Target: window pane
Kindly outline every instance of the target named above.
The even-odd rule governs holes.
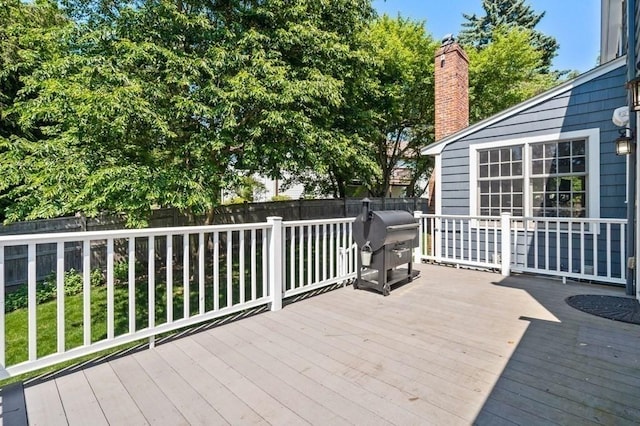
[[[544,187],[545,180],[542,178],[534,178],[536,179],[531,179],[533,192],[534,191],[536,192],[540,192],[544,191],[545,185]]]
[[[479,156],[479,163],[482,164],[487,164],[488,162],[488,151],[480,151]]]
[[[491,195],[490,199],[490,203],[491,207],[501,206],[500,205],[500,196],[498,195]]]
[[[542,144],[536,144],[531,147],[532,154],[532,158],[535,159],[539,159],[543,158],[544,155],[543,146]]]
[[[522,147],[518,146],[517,147],[513,147],[511,148],[511,152],[512,160],[516,161],[518,160],[522,160]]]
[[[511,188],[512,184],[511,185],[511,180],[505,180],[501,181],[501,190],[504,194],[505,193],[511,192]]]
[[[481,165],[480,168],[480,176],[481,178],[486,177],[488,177],[488,166],[486,165]]]
[[[558,188],[558,179],[554,178],[548,178],[545,183],[545,187],[547,191],[555,192]]]
[[[490,185],[491,189],[490,189],[492,193],[499,193],[500,191],[500,181],[494,180],[495,181],[491,181]]]
[[[510,176],[511,172],[509,163],[505,163],[501,164],[501,176]]]
[[[572,190],[575,192],[582,191],[586,191],[585,178],[584,176],[581,177],[573,177],[572,180]]]
[[[523,183],[521,179],[516,179],[514,180],[513,181],[513,191],[519,193],[523,192]]]
[[[492,150],[489,152],[490,158],[490,162],[493,163],[498,163],[499,161],[499,150]]]
[[[548,143],[544,145],[544,154],[545,158],[552,158],[556,157],[557,144],[553,143]]]
[[[567,208],[571,207],[571,194],[569,193],[562,193],[562,192],[558,194],[558,201],[557,203],[559,207],[562,207]]]
[[[482,208],[489,207],[489,196],[487,195],[482,195],[481,198],[480,203],[480,207]]]
[[[523,198],[522,194],[514,194],[513,197],[513,206],[516,207],[522,207],[523,205]]]
[[[572,159],[573,170],[572,170],[574,173],[579,172],[585,172],[586,170],[586,162],[584,157],[576,157]]]
[[[490,176],[491,177],[499,177],[499,174],[500,168],[499,164],[492,164],[489,166],[490,168],[489,172]]]
[[[571,155],[571,142],[562,142],[558,144],[558,157],[570,157]]]
[[[585,155],[586,153],[586,148],[585,150],[586,145],[586,141],[584,140],[577,140],[579,141],[574,141],[572,142],[572,146],[573,150],[572,151],[572,155],[576,156]]]
[[[509,148],[505,148],[500,150],[501,162],[505,163],[506,162],[510,162],[511,160],[511,151]]]
[[[557,171],[556,164],[556,160],[545,160],[544,165],[544,173],[547,174],[555,174]]]
[[[483,194],[485,194],[489,192],[490,184],[488,181],[481,181],[480,184],[480,192]]]
[[[571,159],[569,158],[563,158],[558,160],[558,173],[567,174],[571,172]]]
[[[514,162],[512,165],[512,176],[521,176],[522,174],[522,162]]]
[[[534,160],[532,163],[532,173],[537,175],[542,174],[544,174],[544,162],[540,160]]]
[[[541,193],[534,193],[533,195],[532,206],[535,207],[543,207],[544,205],[544,195]]]
[[[584,198],[583,194],[574,194],[572,202],[572,207],[574,207],[574,209],[578,209],[584,207],[583,202]]]
[[[511,195],[502,195],[502,208],[506,208],[504,207],[510,208],[511,206]]]
[[[555,207],[557,204],[556,194],[554,193],[548,193],[546,194],[545,195],[545,207]]]

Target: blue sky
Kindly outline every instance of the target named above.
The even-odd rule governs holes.
[[[536,28],[541,31],[556,38],[560,45],[558,55],[553,62],[554,68],[562,70],[576,70],[583,72],[595,67],[599,52],[600,0],[530,0],[526,2],[538,13],[546,11],[545,16]],[[426,22],[427,30],[436,40],[449,33],[458,34],[464,21],[462,13],[483,15],[482,0],[373,0],[373,4],[379,14],[386,13],[394,17],[399,14],[404,17]]]

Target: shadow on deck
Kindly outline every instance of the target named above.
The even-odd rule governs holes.
[[[422,264],[420,279],[392,290],[390,297],[346,287],[288,305],[281,311],[263,313],[215,328],[205,328],[158,344],[154,349],[133,351],[3,391],[3,419],[7,425],[16,414],[9,407],[22,397],[30,424],[468,424],[589,424],[636,424],[640,423],[640,326],[611,321],[574,310],[563,301],[568,296],[587,293],[623,296],[623,289],[550,280],[527,276],[503,278],[496,274]]]

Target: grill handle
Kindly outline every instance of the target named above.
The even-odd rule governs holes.
[[[391,225],[387,226],[387,231],[395,231],[408,230],[415,229],[419,227],[419,223],[407,223],[409,224]]]

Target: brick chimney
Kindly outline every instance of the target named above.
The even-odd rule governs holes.
[[[441,47],[436,51],[435,58],[435,140],[437,141],[462,129],[469,126],[468,57],[462,48],[457,44],[452,36],[446,36],[443,40]]]

